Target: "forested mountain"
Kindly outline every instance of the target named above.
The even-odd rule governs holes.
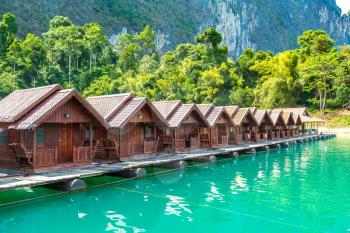
[[[18,35],[23,38],[30,32],[40,36],[49,29],[49,20],[57,15],[67,16],[76,24],[82,24],[95,21],[103,27],[109,38],[124,31],[133,32],[141,31],[145,25],[150,25],[157,33],[157,47],[164,51],[175,48],[177,44],[187,42],[194,42],[193,39],[204,27],[213,26],[223,35],[223,40],[228,46],[231,57],[237,58],[245,48],[268,50],[275,52],[296,48],[297,44],[296,38],[306,30],[324,29],[339,44],[345,44],[350,42],[350,17],[341,15],[341,11],[336,4],[336,0],[225,0],[103,0],[2,0],[0,6],[0,14],[10,12],[16,15],[18,24]]]

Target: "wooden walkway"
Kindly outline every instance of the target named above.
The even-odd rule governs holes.
[[[250,145],[230,146],[224,148],[212,149],[203,149],[194,151],[190,151],[182,153],[166,154],[159,154],[151,156],[137,157],[125,162],[109,164],[98,163],[88,166],[76,168],[69,168],[46,172],[37,173],[27,176],[23,176],[21,175],[8,173],[7,177],[0,178],[0,191],[24,187],[32,187],[52,184],[75,179],[98,176],[136,168],[152,166],[178,161],[183,161],[211,156],[221,156],[236,152],[242,152],[254,149],[264,148],[280,144],[281,145],[294,142],[328,138],[335,136],[333,135],[313,135],[309,136],[304,136],[287,139],[284,139],[272,141],[258,142]],[[0,174],[7,175],[5,174],[9,171],[0,169]]]

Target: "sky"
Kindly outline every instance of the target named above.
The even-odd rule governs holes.
[[[343,13],[345,13],[349,11],[350,11],[350,0],[336,0],[338,6],[341,8]]]

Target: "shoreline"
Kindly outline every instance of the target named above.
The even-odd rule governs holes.
[[[350,137],[350,127],[348,128],[330,128],[322,127],[318,129],[319,133],[328,134],[336,134],[338,138],[339,137]]]

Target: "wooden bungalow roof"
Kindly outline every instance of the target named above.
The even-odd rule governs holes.
[[[177,108],[174,112],[169,118],[168,122],[170,127],[178,127],[182,124],[184,120],[186,120],[191,113],[194,112],[198,115],[200,120],[205,126],[209,127],[209,123],[208,122],[199,109],[195,104],[181,104],[181,105],[177,107]]]
[[[134,96],[135,95],[128,93],[124,93],[126,94],[120,94],[108,95],[91,97],[87,98],[87,101],[108,121],[124,104]]]
[[[274,110],[269,110],[271,119],[272,119],[273,123],[273,125],[277,125],[277,124],[279,121],[284,123],[284,121],[282,117],[282,115],[283,111],[281,110],[276,109]]]
[[[29,89],[17,90],[13,92],[0,101],[0,122],[7,123],[12,123],[24,116],[26,114],[34,107],[41,103],[43,100],[55,92],[62,89],[61,85],[49,85],[51,86],[46,86],[34,88]]]
[[[301,118],[299,114],[292,114],[294,121],[296,125],[301,125],[302,123]]]
[[[197,104],[197,106],[201,112],[206,118],[207,116],[215,106],[212,104]]]
[[[291,112],[287,112],[283,111],[282,113],[282,117],[284,121],[285,125],[293,125],[295,124],[294,119],[292,116],[292,113]]]
[[[307,112],[307,108],[305,107],[297,107],[293,108],[282,108],[277,110],[282,110],[284,112],[291,112],[291,113],[300,115],[300,120],[301,118],[302,123],[323,123],[324,121],[324,120],[316,118],[310,117],[309,113]]]
[[[171,101],[164,101],[152,102],[152,103],[155,107],[160,113],[164,118],[168,120],[168,119],[181,104],[181,101],[179,100],[175,100]]]
[[[233,119],[234,124],[240,126],[243,122],[244,119],[249,115],[250,115],[256,125],[258,125],[258,123],[255,118],[250,109],[248,108],[239,108],[237,112],[234,115],[232,119]]]
[[[128,123],[129,119],[133,117],[135,113],[136,113],[140,110],[145,106],[147,105],[152,111],[163,125],[168,126],[167,122],[166,121],[162,115],[148,99],[144,97],[140,97],[142,98],[133,98],[131,99],[122,106],[119,111],[118,111],[112,116],[108,122],[112,128],[122,128]]]
[[[306,107],[296,107],[294,108],[284,108],[274,109],[276,110],[280,110],[284,112],[290,112],[294,114],[298,114],[302,116],[302,115],[307,116],[309,116],[309,112],[308,114],[307,109]]]
[[[224,107],[229,114],[232,119],[234,115],[235,115],[239,108],[239,106],[224,106]]]
[[[268,111],[267,110],[263,110],[257,109],[254,114],[254,116],[259,126],[263,123],[264,118],[266,118],[273,126],[273,121]]]
[[[257,108],[255,107],[249,107],[249,108],[254,115],[257,110]]]
[[[73,98],[76,98],[82,106],[84,106],[88,111],[100,124],[106,128],[108,128],[108,124],[98,112],[74,89],[69,89],[65,90],[60,90],[48,97],[38,105],[32,109],[29,110],[28,114],[9,127],[9,128],[21,130],[33,129],[37,127],[58,108]]]
[[[232,119],[229,114],[224,107],[213,107],[209,113],[208,114],[206,118],[210,126],[213,127],[222,114],[226,115],[229,120],[229,124],[232,125],[234,125],[234,123]]]

